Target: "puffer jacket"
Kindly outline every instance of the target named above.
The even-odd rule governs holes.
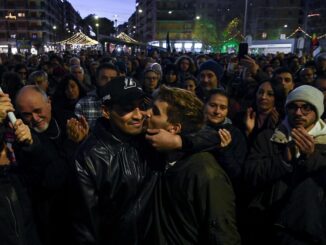
[[[81,146],[77,153],[75,162],[77,169],[79,182],[84,205],[83,210],[79,211],[80,214],[75,225],[75,229],[79,244],[139,244],[142,225],[140,225],[146,216],[143,212],[150,196],[154,185],[146,161],[141,153],[143,144],[136,136],[128,137],[112,133],[108,120],[104,118],[100,118],[97,122],[93,133]]]

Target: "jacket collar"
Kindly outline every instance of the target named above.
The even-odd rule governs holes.
[[[131,144],[141,137],[142,136],[136,136],[123,134],[122,132],[118,132],[118,130],[112,128],[108,119],[101,117],[96,122],[96,124],[94,128],[94,135],[98,138],[102,140],[103,142],[111,144],[114,142],[118,144],[125,143],[129,143]]]
[[[283,121],[278,128],[276,128],[270,140],[276,143],[285,144],[292,140],[291,139],[289,133],[291,129],[286,117]],[[317,144],[326,144],[326,124],[322,121],[324,120],[319,119],[316,123],[314,127],[308,132],[308,134],[314,137],[316,145]]]

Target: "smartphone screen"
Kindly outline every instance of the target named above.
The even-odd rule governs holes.
[[[240,59],[244,58],[245,55],[248,55],[248,43],[240,43],[239,46],[238,58]]]

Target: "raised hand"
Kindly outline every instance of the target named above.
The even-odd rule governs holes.
[[[277,124],[279,121],[279,114],[275,107],[270,111],[270,117],[268,123],[268,127],[273,128],[275,128]]]
[[[14,108],[12,104],[8,94],[3,94],[5,93],[0,92],[0,123],[2,124],[6,118],[8,113],[8,112],[12,111],[13,113],[14,109]]]
[[[251,107],[247,109],[245,118],[246,132],[247,136],[252,132],[255,126],[256,117],[256,113],[253,109],[253,107],[252,109]]]
[[[82,116],[78,119],[74,118],[67,120],[67,127],[66,125],[67,130],[67,134],[68,138],[76,143],[78,143],[85,139],[89,132],[89,126],[84,116]]]
[[[256,75],[258,70],[259,70],[259,66],[254,59],[247,55],[245,55],[244,58],[239,61],[239,64],[247,68],[252,75],[254,76]]]
[[[229,145],[232,141],[232,137],[230,133],[227,129],[219,129],[218,133],[220,137],[221,141],[221,144],[217,147],[219,148],[223,148]]]
[[[21,119],[17,119],[14,126],[13,126],[15,131],[16,139],[19,143],[26,143],[30,145],[33,144],[33,140],[30,129],[27,125],[25,125]]]
[[[313,136],[309,135],[307,131],[302,127],[298,128],[296,128],[292,129],[291,134],[292,137],[301,154],[304,154],[308,156],[314,153],[315,149],[315,142]]]

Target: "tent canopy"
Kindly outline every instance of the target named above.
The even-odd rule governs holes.
[[[83,33],[82,32],[78,32],[74,34],[74,35],[67,39],[59,42],[57,43],[61,44],[82,45],[97,45],[98,43],[98,41],[92,39]]]
[[[119,39],[127,43],[132,44],[139,44],[137,45],[141,44],[141,43],[132,38],[123,32],[122,32],[116,37]]]

